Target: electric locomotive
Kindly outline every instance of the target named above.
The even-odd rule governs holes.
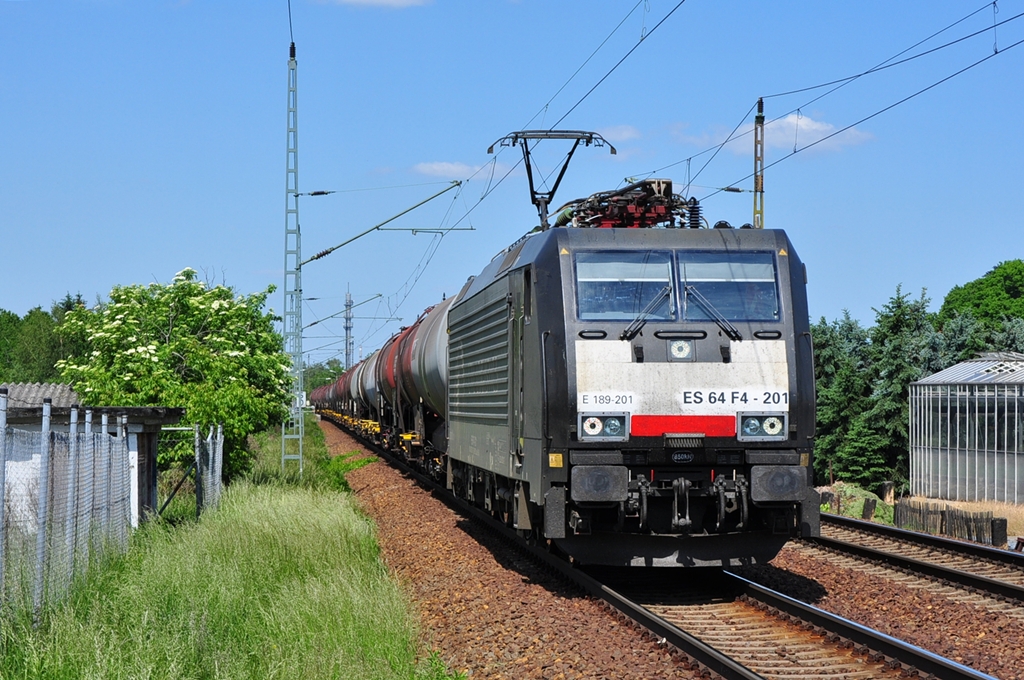
[[[719,567],[768,562],[790,537],[819,534],[818,497],[812,486],[814,411],[813,355],[806,298],[804,267],[784,231],[729,227],[723,222],[706,229],[696,201],[679,198],[668,180],[649,180],[561,207],[552,227],[529,234],[498,255],[454,297],[431,309],[333,386],[330,404],[326,392],[313,395],[318,408],[383,443],[444,481],[452,492],[488,510],[530,539],[549,542],[581,565]],[[365,383],[375,375],[375,395],[351,389],[351,382]]]

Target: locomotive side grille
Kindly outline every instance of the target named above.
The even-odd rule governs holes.
[[[465,310],[458,308],[452,311],[449,332],[449,363],[450,367],[449,414],[456,418],[471,418],[492,421],[507,421],[509,404],[508,337],[508,308],[506,300],[503,296],[476,309]]]

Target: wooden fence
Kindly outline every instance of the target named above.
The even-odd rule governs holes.
[[[1007,520],[1003,518],[996,518],[991,511],[973,513],[964,511],[946,504],[912,500],[898,500],[895,506],[894,522],[897,527],[936,535],[940,535],[1003,547],[1007,545]]]

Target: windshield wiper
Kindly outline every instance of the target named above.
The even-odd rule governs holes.
[[[742,337],[738,330],[717,310],[711,302],[692,285],[684,285],[684,293],[692,296],[695,301],[713,318],[731,340],[737,341],[741,341]]]
[[[671,290],[671,284],[664,286],[637,316],[634,320],[620,335],[620,340],[630,341],[637,335],[646,323],[649,317],[659,309],[666,299],[670,298]]]

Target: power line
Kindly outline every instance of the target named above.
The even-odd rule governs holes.
[[[334,190],[316,191],[301,195],[317,196],[338,193],[350,193],[374,191],[388,190],[400,188],[418,187],[425,186],[430,186],[451,183],[447,181],[438,181],[434,182],[428,182],[376,187],[358,188]]]
[[[676,6],[671,10],[649,31],[645,32],[633,47],[593,86],[564,114],[556,122],[549,130],[553,130],[602,84],[633,52],[665,22],[668,18],[672,16],[686,0],[680,0]],[[554,99],[602,47],[636,9],[642,3],[638,2],[588,58],[566,82],[530,120],[523,127],[524,129],[543,111],[547,108]],[[496,182],[490,182],[481,197],[457,220],[453,226],[457,225],[465,219],[487,198],[498,188],[513,171],[524,162],[521,158]],[[486,166],[485,164],[464,181],[467,182],[478,174]],[[504,149],[500,149],[493,160],[496,164],[497,158]]]
[[[921,53],[893,63],[888,63],[904,54],[952,28],[980,12],[993,3],[986,3],[982,7],[889,58],[872,68],[855,75],[804,88],[764,96],[765,99],[785,96],[822,88],[837,84],[846,84],[864,76],[904,64],[954,45],[988,31],[994,30],[995,26],[985,28]],[[1024,16],[1024,12],[1004,21],[1000,25]],[[814,99],[807,103],[802,108],[818,100]],[[831,90],[828,94],[836,90]]]
[[[808,91],[839,83],[836,87],[771,120],[768,125],[779,121],[821,99],[862,76],[880,71],[891,67],[909,62],[919,57],[927,55],[988,31],[995,29],[995,25],[975,32],[910,58],[891,64],[889,62],[945,32],[987,8],[991,3],[987,3],[981,7],[922,40],[890,57],[874,67],[856,75],[813,86],[766,96],[765,98],[776,97]],[[737,136],[738,125],[723,142],[681,160],[642,174],[648,177],[680,164],[685,163],[708,153],[714,152],[713,159],[723,147],[731,141],[745,137],[753,132],[748,130]],[[692,182],[710,162],[710,158],[693,177],[689,179],[687,186],[690,186]],[[1012,21],[1024,15],[1024,12],[1001,22],[998,25]],[[815,142],[816,144],[838,134],[838,132]],[[745,115],[744,121],[753,109],[753,105]],[[718,190],[708,196],[713,196],[722,190]],[[752,174],[743,179],[750,178]],[[849,128],[844,128],[841,132]]]
[[[689,190],[689,182],[697,178],[718,154],[719,152],[733,137],[746,120],[756,105],[756,102],[744,115],[743,117],[726,139],[715,149],[712,155],[697,172],[688,180],[687,193]]]
[[[894,103],[861,119],[786,155],[779,159],[767,165],[765,169],[769,168],[795,155],[842,133],[898,106],[975,67],[979,65],[1024,43],[1024,38],[997,52],[989,55]],[[720,189],[700,199],[702,202],[724,190]],[[752,177],[752,173],[731,184],[734,185]]]
[[[526,124],[522,126],[522,130],[528,128],[539,115],[547,110],[550,105],[557,97],[604,46],[641,4],[644,4],[648,0],[639,0],[615,27],[576,70]]]
[[[680,0],[676,6],[665,15],[651,30],[641,37],[639,41],[588,91],[553,125],[551,129],[555,128],[583,102],[595,90],[651,35],[670,17],[684,4],[686,0]]]
[[[455,229],[456,223],[446,229],[443,228],[437,232],[428,245],[416,268],[413,269],[410,275],[395,294],[382,301],[387,305],[389,314],[394,315],[402,306],[434,257],[445,235]],[[458,199],[461,192],[461,187],[454,197],[445,214],[440,221],[441,226],[450,218],[452,209]],[[385,326],[386,322],[375,329],[371,329],[358,343],[362,344],[371,338]],[[392,297],[397,297],[404,290],[405,294],[393,309],[388,301]]]
[[[288,12],[288,20],[289,26],[290,42],[294,43],[293,29],[292,24],[292,17],[290,0],[288,0],[287,4]]]

